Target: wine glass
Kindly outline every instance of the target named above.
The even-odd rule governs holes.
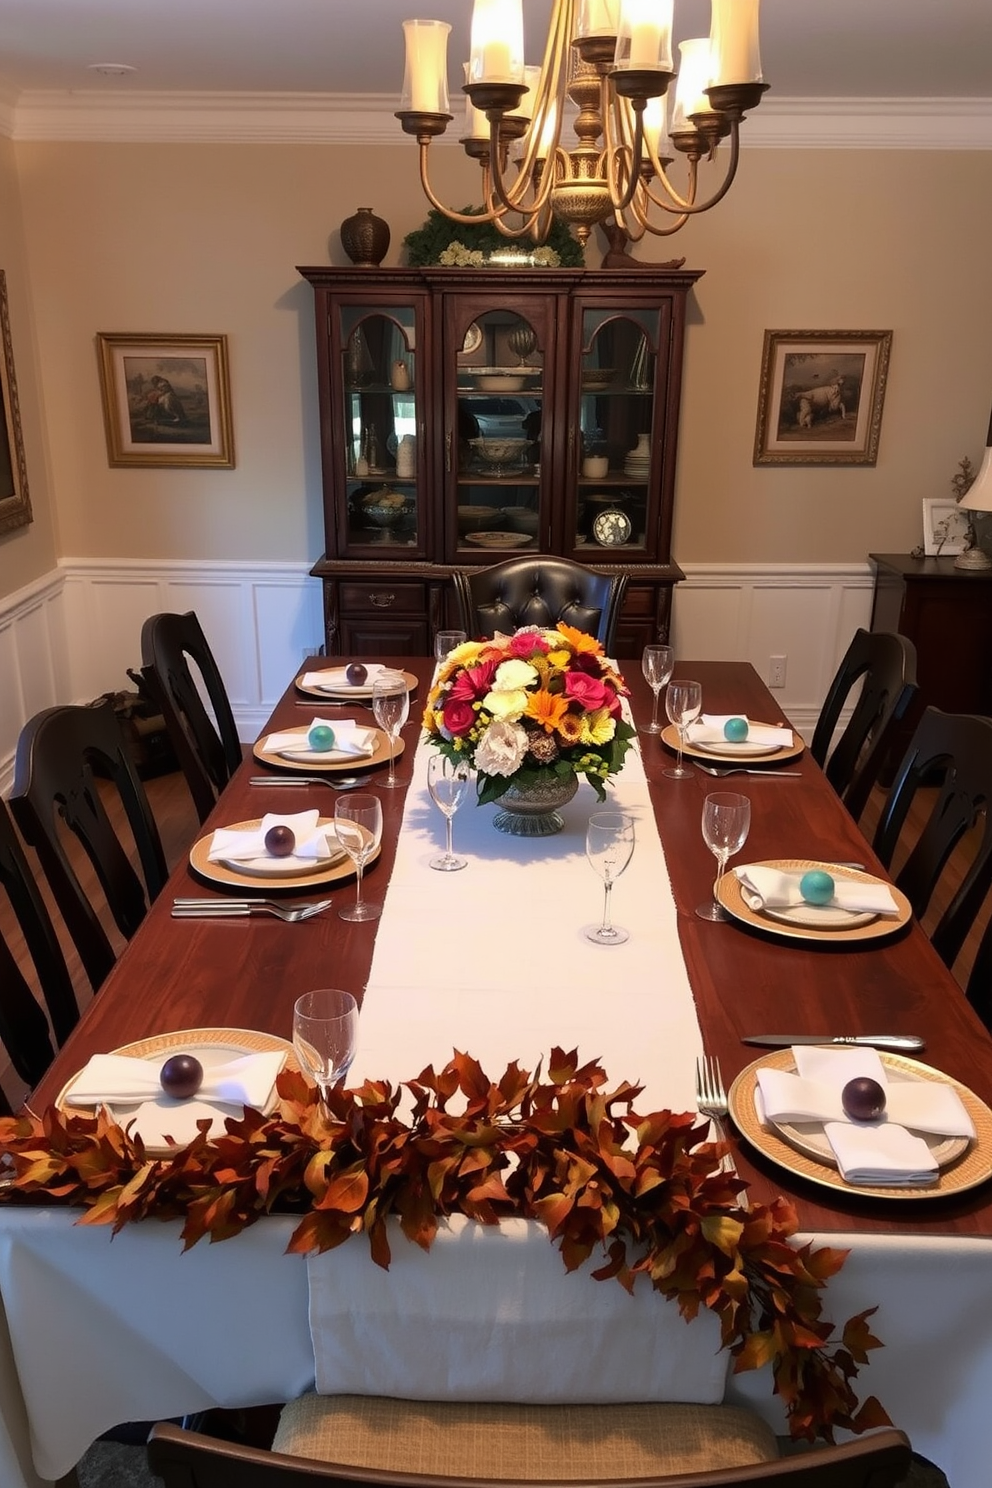
[[[358,1006],[353,994],[334,988],[322,988],[303,994],[294,1004],[293,1027],[293,1044],[301,1070],[315,1081],[319,1089],[322,1103],[327,1106],[330,1087],[345,1076],[353,1061],[356,1050],[358,1023]]]
[[[718,792],[705,796],[702,815],[702,835],[707,845],[717,858],[718,869],[711,900],[695,909],[696,916],[713,921],[727,921],[729,916],[717,898],[717,886],[725,871],[728,858],[740,850],[748,835],[751,810],[750,798],[733,792]]]
[[[651,722],[647,725],[642,725],[641,731],[653,735],[659,734],[662,728],[658,718],[660,691],[670,679],[674,662],[673,647],[666,645],[652,644],[644,647],[642,655],[642,672],[653,693],[653,705]]]
[[[429,862],[429,867],[439,871],[454,871],[464,868],[468,859],[454,854],[452,848],[452,834],[453,816],[467,793],[471,771],[467,761],[453,761],[441,754],[432,754],[428,763],[428,787],[433,800],[445,817],[446,825],[446,849],[443,855],[434,856]]]
[[[376,677],[373,683],[372,705],[375,721],[387,736],[389,747],[389,767],[387,777],[381,784],[385,788],[395,788],[403,784],[397,777],[395,771],[395,742],[409,715],[409,693],[406,683],[399,674],[387,672]]]
[[[467,633],[462,630],[439,630],[435,637],[435,659],[439,665],[443,662],[449,653],[467,640]]]
[[[630,815],[618,812],[594,813],[589,820],[586,839],[586,854],[591,865],[602,878],[605,886],[603,919],[601,925],[584,927],[587,938],[601,945],[618,945],[630,939],[627,929],[613,925],[611,919],[611,886],[628,865],[634,849],[634,820]]]
[[[683,765],[683,752],[688,726],[697,719],[701,710],[701,685],[698,681],[678,679],[669,683],[666,694],[666,714],[678,732],[678,748],[676,765],[662,770],[665,777],[676,779],[689,778],[693,773],[691,767]]]
[[[337,796],[334,813],[335,834],[340,845],[349,855],[356,867],[356,897],[353,905],[339,910],[340,918],[351,921],[362,921],[378,918],[381,913],[381,905],[367,902],[362,896],[362,879],[365,864],[379,846],[382,832],[382,806],[378,795],[360,794]]]

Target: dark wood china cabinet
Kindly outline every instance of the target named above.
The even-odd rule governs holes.
[[[451,573],[530,553],[563,555],[601,570],[627,573],[628,587],[617,636],[618,655],[636,655],[650,641],[667,638],[673,585],[684,576],[670,555],[684,331],[688,293],[703,271],[641,268],[635,271],[528,268],[343,269],[305,266],[298,270],[314,288],[326,549],[311,571],[323,584],[326,649],[333,655],[422,654],[431,651],[434,631],[456,621]]]

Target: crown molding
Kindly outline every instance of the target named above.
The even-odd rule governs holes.
[[[399,144],[403,138],[395,113],[397,98],[393,95],[146,93],[108,93],[92,89],[67,92],[39,91],[11,95],[0,91],[0,134],[18,141],[131,143],[184,143]],[[769,98],[745,121],[743,136],[747,148],[992,150],[992,99]],[[444,147],[459,145],[457,124],[436,142]]]

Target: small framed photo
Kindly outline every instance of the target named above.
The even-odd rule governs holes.
[[[0,355],[0,464],[0,534],[30,524],[33,518],[29,494],[12,348],[5,272],[0,269],[0,337],[2,344]]]
[[[892,336],[891,331],[765,331],[753,465],[875,465]]]
[[[226,336],[154,335],[98,333],[103,408],[110,466],[161,466],[234,468],[234,458]]]
[[[957,505],[955,501],[948,499],[923,498],[923,510],[924,554],[928,556],[952,556],[961,554],[967,548],[971,527],[971,520],[968,512]]]

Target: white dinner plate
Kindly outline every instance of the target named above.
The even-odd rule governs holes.
[[[777,908],[765,908],[760,912],[785,924],[807,927],[820,931],[829,929],[850,930],[869,923],[879,917],[873,912],[847,910],[838,906],[804,904]]]
[[[696,750],[726,758],[738,757],[755,758],[778,754],[783,746],[778,744],[762,744],[746,740],[739,741],[721,740],[707,740],[693,739],[688,740]]]
[[[904,928],[912,918],[912,910],[906,895],[891,883],[887,885],[898,908],[895,916],[846,913],[839,923],[829,924],[820,919],[803,922],[791,917],[786,919],[784,911],[772,912],[766,909],[752,909],[744,898],[737,874],[730,870],[716,882],[716,898],[733,918],[768,934],[806,941],[858,944],[862,941],[890,936]],[[887,881],[866,872],[816,860],[802,859],[774,859],[753,865],[774,868],[780,871],[804,873],[812,868],[826,871],[839,880],[868,883],[883,883]],[[793,907],[802,914],[818,907],[801,905]]]
[[[321,669],[310,668],[300,673],[295,682],[296,689],[307,696],[318,697],[332,696],[342,701],[352,697],[356,700],[367,701],[373,697],[373,684],[371,680],[359,685],[347,682],[346,667],[326,668],[326,679],[319,686],[311,685],[304,686],[303,677]],[[414,692],[417,686],[417,679],[414,674],[389,668],[389,671],[402,678],[410,692]]]
[[[154,1098],[132,1103],[121,1102],[106,1106],[115,1122],[141,1137],[150,1155],[164,1155],[196,1138],[196,1120],[211,1119],[210,1137],[222,1135],[226,1117],[242,1118],[245,1108],[239,1103],[201,1101],[195,1097],[182,1100],[167,1096],[163,1090]],[[295,1052],[287,1040],[260,1031],[233,1029],[193,1029],[151,1037],[113,1050],[114,1054],[141,1058],[160,1064],[176,1053],[193,1053],[206,1069],[245,1054],[278,1050],[285,1051],[286,1061],[296,1068]],[[56,1106],[68,1114],[93,1113],[94,1106],[72,1106],[72,1086],[77,1076],[73,1076],[56,1099]],[[274,1086],[262,1114],[270,1114],[278,1099]]]
[[[327,765],[351,764],[358,767],[371,763],[375,753],[375,746],[366,752],[355,753],[331,749],[320,751],[308,748],[298,749],[283,749],[276,751],[278,757],[296,762]]]
[[[242,874],[274,879],[286,877],[298,877],[321,873],[341,862],[348,856],[341,846],[334,847],[329,843],[330,850],[329,855],[320,859],[299,857],[293,854],[280,858],[269,855],[248,859],[224,858],[217,860],[226,867]],[[326,839],[334,835],[332,829],[325,831]]]

